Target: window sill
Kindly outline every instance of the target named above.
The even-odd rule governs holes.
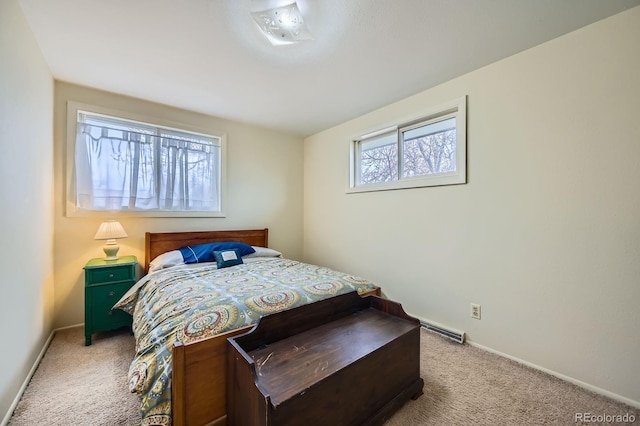
[[[355,193],[393,190],[404,189],[439,186],[465,184],[466,182],[466,174],[451,174],[451,175],[432,177],[407,178],[400,181],[390,182],[379,184],[370,184],[346,188],[346,194]]]
[[[127,211],[105,210],[80,210],[75,208],[75,206],[67,206],[65,217],[103,217],[107,216],[116,218],[129,217],[144,217],[151,218],[155,217],[166,218],[199,218],[222,218],[226,217],[226,212],[194,211]]]

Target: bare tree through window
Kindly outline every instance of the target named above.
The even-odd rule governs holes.
[[[361,182],[367,184],[389,182],[397,180],[398,172],[398,145],[394,143],[365,149],[363,149],[361,163]]]
[[[457,149],[455,124],[452,119],[440,123],[436,123],[409,131],[403,133],[403,177],[423,176],[446,173],[455,172],[457,162],[456,153]]]
[[[398,180],[398,169],[402,167],[402,177],[406,178],[456,172],[457,154],[455,118],[446,120],[417,127],[399,132],[402,136],[402,164],[398,162],[399,156],[398,133],[386,134],[361,142],[360,163],[361,172],[360,179],[361,184],[370,184],[392,182]]]
[[[187,211],[216,211],[220,209],[220,189],[221,145],[219,137],[166,128],[149,124],[134,122],[120,118],[78,111],[78,133],[75,146],[76,153],[77,207],[87,210],[136,210],[143,211],[158,210],[182,212]]]

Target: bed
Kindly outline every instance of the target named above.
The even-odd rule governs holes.
[[[122,309],[125,304],[134,317],[134,331],[138,353],[132,363],[129,375],[130,382],[141,397],[142,425],[226,425],[227,338],[249,331],[261,316],[357,290],[360,295],[380,294],[380,289],[367,280],[314,265],[307,264],[268,254],[264,258],[248,256],[242,264],[218,270],[214,264],[188,265],[193,268],[174,267],[145,275],[134,292],[115,306]],[[277,276],[278,280],[296,286],[313,274],[314,281],[317,271],[320,281],[307,282],[306,286],[286,291],[292,296],[283,303],[279,300],[263,309],[255,304],[272,297],[273,293],[242,295],[253,310],[235,312],[230,315],[218,310],[211,315],[192,302],[183,302],[177,295],[189,292],[194,288],[209,286],[210,282],[249,282],[261,284],[248,286],[257,291],[273,284],[264,277]],[[151,262],[162,254],[174,251],[182,247],[214,242],[238,242],[254,247],[268,247],[268,229],[251,230],[145,233],[145,272],[149,271]],[[229,319],[227,328],[221,328],[214,333],[200,333],[200,326],[207,315]],[[184,318],[162,323],[167,311],[180,311]],[[153,374],[154,378],[143,386],[138,385]],[[222,293],[221,300],[229,300],[228,293]],[[236,287],[230,287],[223,291],[236,292]],[[220,287],[216,287],[215,296],[220,295]],[[183,277],[183,268],[189,279]],[[184,321],[176,325],[171,322]],[[154,355],[149,354],[152,346]]]

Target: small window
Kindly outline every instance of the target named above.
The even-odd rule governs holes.
[[[123,113],[112,112],[108,114],[95,108],[69,103],[68,147],[68,178],[67,215],[74,216],[101,213],[147,216],[223,216],[224,136],[165,126],[146,121],[130,119]]]
[[[351,149],[350,185],[347,192],[359,192],[466,183],[466,98],[463,97],[421,118],[359,137],[352,142]]]

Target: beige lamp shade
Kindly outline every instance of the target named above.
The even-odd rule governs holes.
[[[118,258],[117,253],[119,249],[116,239],[125,238],[129,237],[120,223],[114,220],[110,220],[102,223],[94,237],[97,240],[107,240],[103,248],[106,255],[105,260],[117,260]]]

